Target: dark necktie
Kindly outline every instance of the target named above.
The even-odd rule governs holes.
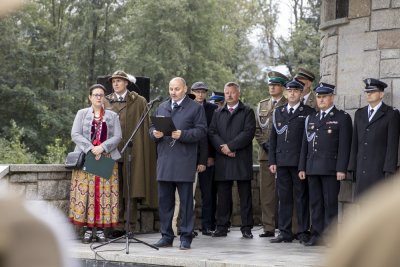
[[[302,103],[305,104],[305,99],[304,96],[301,100]]]
[[[277,103],[277,101],[275,100],[273,100],[272,104],[272,108],[273,106],[274,108]]]
[[[291,108],[289,110],[289,116],[292,116],[293,114],[293,110],[295,109]]]
[[[324,119],[324,118],[326,114],[325,112],[322,112],[321,120]]]
[[[120,103],[121,102],[123,101],[123,97],[121,95],[119,98]]]
[[[374,113],[374,109],[370,109],[369,115],[368,117],[370,120],[373,113]]]
[[[179,108],[180,106],[176,103],[178,102],[173,102],[173,109],[175,110]]]

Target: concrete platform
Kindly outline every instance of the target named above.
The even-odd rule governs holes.
[[[115,243],[97,249],[95,254],[90,245],[86,245],[77,241],[76,245],[73,250],[74,256],[81,259],[94,259],[119,262],[134,263],[163,266],[217,267],[227,266],[240,267],[245,267],[266,266],[270,267],[285,266],[320,266],[326,247],[305,247],[296,241],[292,243],[271,244],[268,238],[259,238],[257,234],[261,233],[261,229],[253,230],[254,238],[249,240],[242,238],[239,228],[233,228],[227,237],[214,238],[200,235],[193,240],[192,249],[185,251],[179,250],[179,239],[176,238],[172,248],[165,248],[157,251],[143,244],[133,243],[129,246],[130,253],[126,254],[124,243]],[[161,234],[155,233],[153,234],[145,234],[135,235],[135,237],[151,244],[157,242]]]

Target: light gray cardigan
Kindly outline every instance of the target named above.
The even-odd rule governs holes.
[[[74,120],[71,132],[71,137],[73,141],[76,145],[74,151],[80,152],[82,151],[86,153],[86,154],[94,147],[91,141],[91,132],[92,122],[94,117],[93,108],[89,107],[84,109],[79,110],[76,115]],[[117,160],[122,157],[117,148],[118,145],[122,139],[121,127],[118,115],[114,112],[110,110],[105,110],[104,119],[107,125],[107,139],[101,145],[106,153],[110,153],[112,159]]]

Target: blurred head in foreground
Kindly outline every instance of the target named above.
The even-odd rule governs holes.
[[[334,238],[331,250],[328,252],[327,263],[322,266],[335,267],[384,267],[399,266],[400,262],[400,255],[399,251],[400,243],[400,213],[398,210],[400,206],[400,172],[398,171],[391,179],[387,179],[383,183],[359,200],[359,204],[352,210],[345,211],[347,215],[344,219],[339,235]]]

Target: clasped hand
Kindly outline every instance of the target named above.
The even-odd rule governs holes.
[[[180,130],[176,130],[171,133],[171,137],[176,140],[180,138],[182,133],[182,131]],[[156,130],[153,130],[153,134],[155,138],[159,139],[163,137],[164,135],[164,133]]]
[[[104,151],[104,148],[100,145],[96,146],[94,146],[91,150],[91,152],[95,155],[95,159],[98,160],[100,159],[101,155]]]
[[[232,152],[228,146],[227,144],[222,144],[224,145],[220,145],[221,151],[221,152],[229,157],[234,157],[236,156],[235,152]]]

